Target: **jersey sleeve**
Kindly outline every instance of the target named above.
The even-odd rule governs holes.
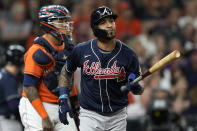
[[[134,53],[133,52],[132,59],[130,59],[130,62],[128,70],[129,68],[129,74],[132,73],[134,73],[137,79],[138,75],[139,77],[141,73],[141,70],[138,58],[136,54]]]
[[[76,46],[72,51],[71,53],[66,60],[66,71],[69,72],[74,72],[77,68],[78,67],[80,66],[80,50],[79,46]]]
[[[40,78],[42,76],[44,69],[44,68],[34,61],[33,56],[34,52],[38,49],[40,49],[35,47],[37,46],[32,46],[27,52],[25,55],[24,62],[25,63],[24,74],[27,74],[32,75],[38,78]]]
[[[40,79],[32,75],[26,74],[24,74],[24,78],[23,83],[24,86],[32,86],[36,87],[38,83],[39,80]]]

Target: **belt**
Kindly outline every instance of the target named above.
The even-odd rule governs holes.
[[[97,113],[104,116],[112,116],[117,114],[123,111],[124,110],[126,109],[124,108],[119,110],[118,110],[114,112],[100,112],[96,111],[96,113]]]

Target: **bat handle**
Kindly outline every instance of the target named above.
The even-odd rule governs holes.
[[[120,92],[129,92],[130,91],[126,85],[122,86],[121,86],[120,90],[122,91]],[[136,83],[143,79],[143,76],[140,76],[138,77],[131,82],[129,83],[132,84]]]

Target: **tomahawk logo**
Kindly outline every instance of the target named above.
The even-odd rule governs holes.
[[[123,67],[117,67],[117,61],[114,61],[113,66],[112,64],[111,68],[102,68],[100,67],[100,63],[98,62],[92,62],[89,66],[89,60],[88,60],[83,63],[83,72],[84,72],[88,75],[94,75],[94,79],[117,79],[117,83],[118,82],[125,80],[126,76],[125,68]]]
[[[112,15],[112,13],[109,8],[107,8],[107,7],[103,9],[105,10],[101,13],[100,11],[96,11],[100,14],[100,16],[108,15]],[[101,8],[102,8],[102,7],[101,6]]]

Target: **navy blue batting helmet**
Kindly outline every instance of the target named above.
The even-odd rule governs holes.
[[[72,34],[72,25],[71,27],[72,21],[70,21],[71,18],[70,13],[67,9],[66,7],[59,5],[47,5],[49,6],[44,6],[40,9],[39,14],[39,18],[41,27],[47,32],[50,33],[59,40],[62,41],[64,41],[64,35],[70,35],[71,32]],[[54,26],[54,22],[52,21],[55,19],[66,19],[66,25],[64,29],[68,30],[69,34],[63,34],[58,31],[58,27]]]
[[[23,58],[25,57],[23,57],[25,53],[25,48],[22,46],[18,44],[13,44],[9,46],[6,51],[6,58],[5,56],[6,63],[9,63],[14,65],[19,66],[23,64],[24,59]]]
[[[98,24],[100,23],[102,19],[107,17],[111,17],[115,20],[117,17],[117,15],[113,13],[111,9],[110,8],[105,6],[102,6],[96,9],[92,12],[90,20],[90,24],[94,34],[96,37],[100,37],[103,38],[108,39],[107,36],[106,32],[107,34],[107,32],[98,28]]]

